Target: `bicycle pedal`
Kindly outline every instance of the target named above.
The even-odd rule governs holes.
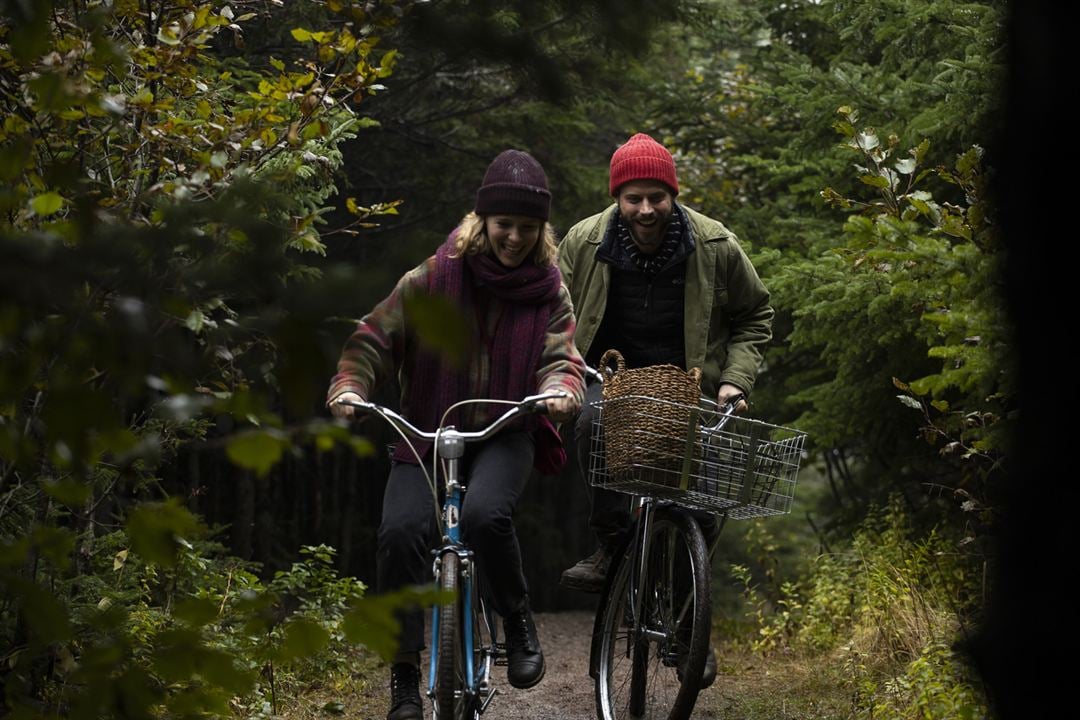
[[[497,666],[507,666],[509,662],[508,657],[507,645],[504,643],[500,643],[496,642],[495,647],[496,652],[493,657],[494,663]]]

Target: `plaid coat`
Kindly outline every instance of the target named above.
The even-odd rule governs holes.
[[[392,292],[361,320],[346,342],[327,394],[327,403],[345,392],[354,392],[365,398],[379,385],[397,374],[401,389],[401,413],[408,418],[410,408],[426,399],[412,397],[409,388],[408,368],[414,364],[419,345],[407,307],[409,296],[426,295],[430,277],[436,265],[433,255],[402,277]],[[563,284],[553,305],[541,357],[535,372],[536,393],[563,389],[581,401],[584,393],[584,362],[573,341],[576,325],[568,291]],[[474,340],[491,334],[506,302],[487,292],[482,311],[473,306],[460,308],[470,335],[466,361],[467,397],[488,398],[487,388],[490,375],[490,357],[485,343]],[[497,406],[472,405],[466,408],[462,430],[482,426],[502,412]]]

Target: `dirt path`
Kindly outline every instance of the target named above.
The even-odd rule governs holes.
[[[536,615],[537,630],[544,649],[547,666],[545,678],[537,687],[529,690],[518,690],[509,686],[504,677],[498,677],[499,694],[483,717],[487,720],[590,720],[596,719],[594,684],[588,673],[588,655],[593,625],[593,614],[589,612],[562,612]],[[725,706],[717,691],[711,688],[700,696],[693,718],[719,718],[717,708]]]
[[[740,650],[719,647],[717,683],[700,694],[692,717],[696,720],[844,720],[850,717],[850,699],[843,693],[836,669],[818,659],[810,660],[782,656],[765,658]],[[532,690],[514,690],[505,680],[505,667],[495,668],[495,683],[499,692],[485,713],[484,720],[591,720],[596,717],[593,682],[588,675],[588,654],[594,614],[584,611],[537,614],[535,618],[547,665],[545,679]],[[357,668],[351,688],[325,689],[298,699],[294,707],[279,716],[288,720],[333,717],[319,710],[328,700],[341,701],[342,707],[334,716],[382,720],[387,713],[387,667],[370,659]],[[431,711],[425,700],[425,717]]]
[[[592,720],[596,718],[594,684],[588,673],[588,655],[593,625],[593,615],[590,611],[536,614],[537,629],[545,652],[547,668],[544,680],[535,688],[525,691],[513,689],[500,677],[499,684],[501,692],[484,715],[484,720]],[[713,686],[701,692],[693,714],[695,720],[770,718],[825,718],[831,716],[801,712],[787,696],[791,688],[784,688],[790,681],[782,662],[775,665],[741,654],[720,657],[720,676]],[[757,712],[757,698],[771,699],[762,715]]]
[[[546,673],[543,681],[531,690],[518,690],[510,687],[503,675],[497,679],[500,692],[483,716],[485,720],[517,720],[527,718],[537,720],[590,720],[595,717],[593,683],[588,674],[588,660],[589,644],[592,632],[593,614],[579,611],[552,614],[538,613],[535,617],[538,635],[545,653]],[[505,668],[498,668],[501,675]]]
[[[504,667],[494,667],[494,683],[499,692],[483,716],[484,720],[590,720],[595,717],[593,684],[588,675],[588,655],[593,619],[593,612],[579,611],[556,613],[536,613],[535,622],[545,655],[546,673],[542,682],[530,691],[512,688],[506,680]],[[304,720],[329,717],[318,709],[330,702],[342,704],[338,713],[342,717],[383,720],[388,708],[388,668],[369,657],[355,667],[353,681],[348,687],[322,688],[295,700],[281,716],[287,720]],[[428,658],[425,652],[421,662],[426,674]],[[425,697],[425,717],[430,715],[430,705]]]

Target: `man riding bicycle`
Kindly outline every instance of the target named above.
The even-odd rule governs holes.
[[[638,133],[617,149],[611,158],[609,190],[616,204],[572,226],[559,247],[559,265],[579,319],[574,342],[591,366],[607,348],[618,348],[631,368],[662,364],[702,369],[702,391],[722,403],[751,391],[765,346],[771,338],[772,311],[768,292],[734,235],[719,222],[676,202],[679,186],[672,154],[648,135]],[[600,542],[597,552],[562,573],[561,585],[586,592],[600,592],[614,552],[630,522],[626,495],[591,487],[590,525]],[[586,403],[575,428],[578,461],[583,477],[587,474],[591,431],[595,411],[587,404],[600,398],[600,384],[592,384],[586,392]],[[702,529],[710,543],[717,533],[715,519],[707,515],[701,519]]]

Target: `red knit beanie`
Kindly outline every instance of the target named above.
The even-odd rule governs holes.
[[[485,215],[497,214],[518,215],[548,220],[551,200],[546,174],[539,162],[526,152],[515,150],[506,150],[499,154],[488,167],[481,186],[477,193],[475,208],[476,214]]]
[[[667,185],[675,196],[679,193],[679,187],[674,163],[671,153],[647,134],[639,133],[634,135],[613,153],[610,164],[610,178],[609,189],[612,196],[617,196],[619,188],[626,183],[635,180],[657,180]]]

